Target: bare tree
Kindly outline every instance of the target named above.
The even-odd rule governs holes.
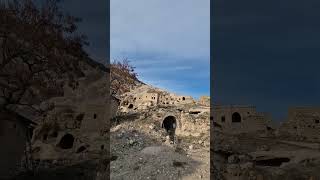
[[[6,108],[11,105],[28,106],[32,108],[34,104],[38,104],[47,98],[53,96],[61,95],[62,91],[63,79],[68,79],[68,85],[75,85],[75,77],[80,74],[79,60],[88,56],[83,50],[83,45],[87,45],[86,37],[77,33],[77,28],[76,23],[80,22],[80,19],[74,17],[63,13],[59,10],[58,5],[56,0],[47,0],[41,7],[37,6],[33,0],[13,0],[5,2],[0,1],[0,93],[0,97],[2,108]]]
[[[120,61],[118,60],[114,60],[111,64],[110,82],[111,90],[111,94],[116,95],[118,95],[129,91],[131,86],[134,86],[136,81],[138,81],[137,74],[135,71],[135,67],[131,65],[129,60],[126,58],[125,58]]]

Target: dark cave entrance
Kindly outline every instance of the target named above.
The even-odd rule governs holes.
[[[168,116],[163,120],[162,124],[162,128],[165,128],[167,133],[168,133],[169,136],[171,141],[174,141],[175,132],[177,124],[176,122],[176,118],[173,116]]]
[[[65,134],[67,135],[64,135],[61,139],[59,143],[59,147],[63,149],[69,149],[73,147],[74,139],[73,135],[69,134]]]
[[[131,104],[127,107],[130,109],[132,109],[133,108],[133,104]]]

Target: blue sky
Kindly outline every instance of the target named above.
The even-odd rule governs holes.
[[[320,65],[320,55],[319,51],[320,47],[320,13],[319,9],[320,5],[320,1],[314,0],[307,1],[289,0],[280,1],[276,0],[263,1],[247,0],[215,0],[213,6],[213,45],[214,49],[212,50],[214,62],[211,71],[214,78],[213,95],[214,102],[226,104],[244,104],[255,105],[259,111],[263,111],[272,113],[274,119],[278,121],[282,121],[286,118],[289,107],[302,106],[319,106],[320,98],[320,73],[319,69]]]
[[[202,95],[209,95],[210,87],[210,11],[209,0],[186,0],[182,1],[162,0],[111,0],[110,4],[111,14],[110,21],[110,42],[111,46],[110,51],[112,59],[128,58],[135,67],[140,79],[144,82],[180,94],[184,94],[193,96],[197,98]]]
[[[213,24],[212,30],[213,48],[212,53],[211,74],[213,78],[212,98],[215,103],[228,104],[244,104],[255,105],[259,111],[271,112],[276,120],[282,120],[287,116],[288,107],[297,106],[319,106],[320,98],[320,60],[320,37],[319,33],[320,29],[320,1],[316,0],[305,1],[291,0],[280,1],[276,0],[265,1],[247,0],[213,0],[212,5],[213,16],[211,20]],[[111,56],[115,58],[128,57],[136,67],[141,79],[146,82],[178,93],[191,95],[196,97],[203,94],[209,94],[210,85],[209,78],[210,74],[209,51],[209,21],[209,0],[185,0],[181,1],[167,0],[111,0]],[[107,37],[108,31],[106,24],[106,1],[98,1],[94,2],[83,0],[69,0],[63,2],[62,7],[73,15],[83,18],[83,22],[79,24],[79,30],[88,36],[91,45],[85,48],[93,59],[100,62],[106,62]]]

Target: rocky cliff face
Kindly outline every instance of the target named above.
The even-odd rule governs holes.
[[[40,169],[49,166],[58,166],[71,164],[80,161],[91,159],[94,152],[101,152],[108,143],[103,135],[103,128],[108,127],[107,119],[109,115],[108,95],[109,97],[108,84],[108,73],[105,67],[92,61],[83,62],[82,67],[83,76],[77,79],[75,86],[64,85],[63,89],[64,91],[63,96],[50,98],[45,101],[40,105],[43,109],[48,109],[44,117],[38,118],[38,124],[33,133],[32,143],[33,149],[32,153],[34,161],[40,163],[34,165]],[[39,162],[47,161],[46,165]]]
[[[110,140],[109,137],[117,136],[118,132],[109,134],[109,127],[115,128],[115,124],[119,123],[123,125],[122,130],[129,134],[132,129],[127,129],[125,122],[132,120],[132,127],[135,127],[137,132],[140,128],[140,125],[144,124],[143,131],[148,130],[154,132],[157,141],[162,142],[164,139],[164,145],[170,145],[170,139],[167,138],[166,130],[172,126],[171,122],[175,121],[177,130],[175,139],[178,141],[184,139],[180,146],[191,151],[195,147],[201,150],[205,157],[209,158],[209,107],[205,100],[198,102],[194,100],[189,96],[180,96],[145,84],[129,74],[122,75],[127,72],[112,66],[110,73],[105,66],[88,59],[81,62],[81,75],[71,84],[66,83],[62,88],[64,92],[59,96],[51,97],[36,106],[46,112],[44,116],[33,118],[38,124],[33,132],[32,143],[32,157],[34,162],[34,166],[39,172],[48,173],[50,169],[65,167],[71,168],[75,165],[81,165],[91,173],[104,177],[108,172],[104,170],[107,169],[109,160],[113,161],[114,156],[108,157]],[[119,82],[129,82],[122,85],[124,86],[111,85],[111,92],[109,88],[112,78]],[[123,139],[118,142],[111,141],[118,152],[121,142],[128,143]],[[149,141],[149,137],[145,136],[141,141],[148,143],[151,146],[153,141]],[[136,140],[133,137],[128,146],[135,147]],[[208,169],[208,164],[202,164],[203,169]],[[183,155],[179,155],[182,159],[187,158]],[[193,174],[193,178],[198,178],[198,175]],[[132,102],[134,107],[129,107]],[[32,114],[32,111],[26,114]],[[136,99],[140,97],[140,101]]]
[[[136,87],[127,93],[122,94],[120,106],[117,116],[112,119],[112,123],[110,136],[111,140],[111,154],[114,158],[111,163],[111,179],[125,179],[129,176],[133,179],[209,179],[209,153],[210,139],[209,135],[210,127],[209,113],[210,107],[193,99],[189,96],[179,95],[145,84]]]
[[[63,93],[59,96],[52,97],[47,99],[37,106],[47,113],[43,116],[39,117],[31,116],[34,112],[30,111],[25,114],[29,114],[38,124],[33,132],[32,143],[32,156],[35,168],[45,172],[47,168],[66,167],[75,164],[83,163],[86,161],[95,164],[95,168],[106,168],[107,164],[103,164],[104,160],[108,162],[109,140],[108,130],[110,126],[110,119],[116,114],[120,101],[121,93],[126,92],[141,82],[128,75],[120,76],[126,73],[126,72],[116,67],[111,71],[103,65],[96,62],[90,59],[86,59],[81,62],[81,76],[74,80],[74,84],[63,83]],[[118,81],[123,82],[130,82],[119,87],[111,87],[120,89],[117,93],[111,94],[110,88],[110,79],[116,75]],[[103,176],[108,172],[103,172],[98,176]]]

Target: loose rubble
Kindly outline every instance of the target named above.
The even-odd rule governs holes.
[[[250,106],[217,106],[213,108],[213,118],[211,118],[212,127],[211,136],[211,151],[212,155],[211,164],[211,178],[219,180],[279,180],[288,179],[292,180],[311,179],[320,179],[320,153],[319,148],[320,142],[318,139],[317,132],[308,130],[318,128],[318,115],[319,109],[315,108],[290,108],[289,113],[289,118],[286,122],[279,126],[275,126],[266,114],[256,113],[254,107]],[[250,124],[253,121],[257,122]]]
[[[210,153],[209,149],[210,143],[209,130],[210,132],[209,115],[209,106],[201,105],[190,97],[184,96],[178,96],[150,86],[145,85],[136,88],[123,96],[120,107],[111,129],[111,153],[119,158],[111,162],[110,166],[111,172],[111,179],[187,179],[209,179],[209,163]],[[190,113],[189,109],[197,107],[199,112],[195,114]],[[128,141],[131,145],[127,145]]]

